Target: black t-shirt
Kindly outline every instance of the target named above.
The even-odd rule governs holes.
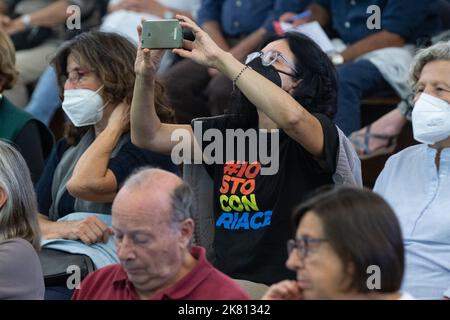
[[[285,279],[294,278],[294,273],[286,268],[285,263],[287,259],[287,240],[294,237],[295,232],[291,217],[293,210],[302,200],[304,196],[321,186],[333,183],[332,176],[335,171],[339,139],[337,129],[330,119],[323,115],[315,114],[322,126],[325,139],[325,159],[317,160],[298,143],[281,130],[279,132],[279,171],[273,175],[261,175],[261,163],[243,163],[232,163],[207,165],[206,169],[214,180],[214,207],[215,229],[214,248],[216,255],[216,267],[233,278],[248,280],[260,283],[272,284]],[[225,118],[201,119],[203,132],[210,128],[219,129],[223,134],[226,146],[226,130],[231,123]],[[202,143],[203,150],[210,142]]]

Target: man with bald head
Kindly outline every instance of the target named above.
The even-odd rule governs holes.
[[[191,245],[194,227],[192,216],[193,204],[193,195],[191,189],[177,176],[169,172],[157,169],[143,169],[130,177],[116,196],[112,208],[112,225],[116,241],[117,253],[121,263],[103,268],[89,275],[75,292],[72,299],[77,300],[160,300],[164,299],[177,300],[208,300],[249,299],[248,295],[233,280],[216,269],[206,260],[204,248]]]

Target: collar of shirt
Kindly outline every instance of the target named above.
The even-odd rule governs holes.
[[[440,157],[440,167],[448,167],[450,164],[450,147],[449,147],[441,150]],[[437,150],[433,148],[429,147],[428,148],[428,153],[432,158],[433,162],[434,161],[437,153]]]
[[[450,148],[445,148],[441,150],[440,156],[439,171],[437,171],[436,164],[436,156],[438,152],[437,150],[429,146],[426,146],[425,155],[426,159],[427,167],[429,171],[429,177],[436,179],[446,176],[450,173]]]
[[[186,276],[176,283],[160,292],[157,293],[150,297],[149,300],[182,300],[189,296],[209,275],[213,270],[212,266],[206,259],[205,249],[201,247],[193,246],[190,251],[192,255],[197,261],[197,265]],[[129,281],[125,270],[121,267],[117,273],[113,280],[113,286],[118,286],[126,289],[134,299],[139,300],[139,297],[134,288],[133,284]]]

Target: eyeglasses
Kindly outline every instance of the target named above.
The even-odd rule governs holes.
[[[302,259],[307,257],[310,252],[314,252],[318,247],[321,243],[328,241],[327,239],[321,238],[302,237],[295,239],[291,239],[287,241],[287,247],[288,255],[290,256],[293,250],[296,249],[298,255],[299,256],[297,257]]]
[[[72,83],[74,84],[79,83],[82,81],[85,76],[95,72],[95,70],[91,69],[80,69],[76,68],[67,73],[66,80],[68,80]]]
[[[247,56],[246,63],[244,64],[247,64],[257,58],[261,58],[263,66],[267,67],[272,65],[278,61],[280,61],[285,64],[293,71],[294,71],[294,74],[290,73],[277,69],[274,70],[292,77],[298,79],[298,73],[294,65],[287,60],[282,53],[279,52],[274,50],[269,50],[271,51],[263,52],[261,51],[252,53]]]

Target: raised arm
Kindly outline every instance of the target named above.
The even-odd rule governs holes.
[[[97,136],[93,142],[80,158],[75,167],[71,178],[67,183],[66,187],[69,193],[73,196],[87,201],[91,201],[103,203],[111,203],[116,195],[118,188],[118,184],[115,175],[108,167],[113,151],[123,134],[128,131],[129,125],[129,106],[123,103],[115,108],[110,117],[106,128]]]
[[[191,141],[194,141],[192,129],[190,125],[183,125],[165,124],[161,122],[157,114],[155,106],[155,77],[164,52],[161,50],[155,50],[143,49],[139,46],[135,65],[136,79],[130,115],[131,121],[131,139],[134,144],[139,147],[163,154],[170,155],[173,147],[179,143],[171,139],[173,133],[179,129],[184,130],[189,136]],[[141,39],[142,27],[138,26],[139,39]]]
[[[174,49],[173,52],[185,58],[189,58],[198,63],[211,67],[216,68],[231,79],[235,79],[240,74],[239,78],[236,84],[243,94],[254,104],[256,108],[263,112],[292,138],[300,144],[313,155],[320,158],[323,156],[324,148],[324,137],[322,128],[320,122],[286,92],[258,73],[250,69],[243,69],[246,67],[230,54],[219,48],[203,30],[198,27],[194,22],[186,17],[181,16],[177,16],[183,27],[191,29],[196,38],[194,42],[184,41],[184,49]]]

